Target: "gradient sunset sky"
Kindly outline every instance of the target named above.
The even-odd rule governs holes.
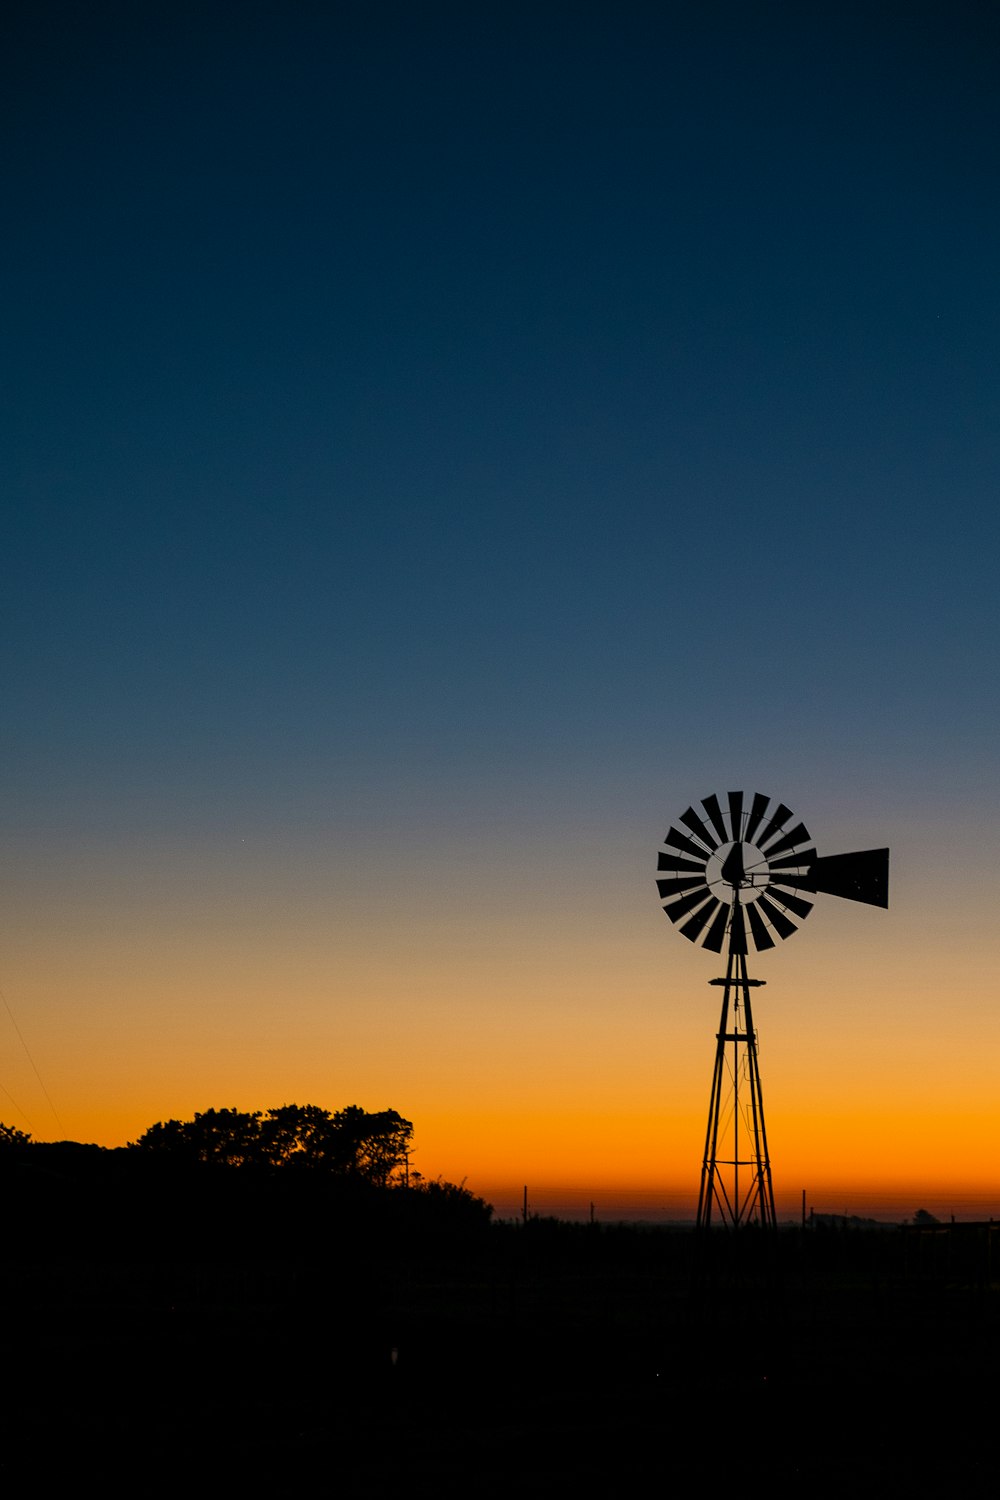
[[[717,1020],[719,960],[681,939],[659,909],[655,853],[669,824],[695,799],[736,788],[780,798],[807,822],[821,854],[891,846],[888,912],[822,897],[800,934],[750,965],[768,983],[755,1004],[779,1213],[796,1211],[803,1187],[819,1208],[1000,1212],[1000,1034],[994,833],[998,819],[998,269],[1000,265],[1000,11],[987,4],[294,3],[63,5],[15,0],[5,24],[3,775],[0,1117],[38,1137],[125,1143],[154,1121],[220,1105],[396,1108],[415,1123],[415,1167],[513,1204],[526,1182],[538,1207],[694,1206]]]

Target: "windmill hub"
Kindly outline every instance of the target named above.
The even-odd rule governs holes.
[[[706,863],[705,880],[708,888],[719,901],[731,906],[735,892],[743,905],[756,901],[768,884],[768,863],[756,846],[743,840],[721,846],[710,855]]]

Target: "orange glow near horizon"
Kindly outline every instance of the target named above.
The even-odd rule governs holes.
[[[403,842],[393,852],[392,883],[365,844],[323,860],[314,847],[138,848],[117,844],[77,853],[24,851],[11,910],[2,986],[8,1005],[1,1117],[41,1139],[71,1138],[121,1146],[156,1121],[215,1107],[266,1108],[288,1102],[397,1109],[415,1124],[414,1169],[517,1204],[525,1183],[533,1200],[563,1202],[694,1204],[697,1194],[720,992],[707,987],[718,961],[677,938],[634,869],[650,864],[647,828],[616,852],[597,899],[582,855],[559,884],[551,871],[520,872],[522,831],[507,829],[489,869],[480,869],[468,849],[451,845],[431,860]],[[888,914],[829,901],[793,941],[755,964],[767,985],[754,1000],[775,1192],[784,1215],[796,1215],[803,1187],[815,1205],[885,1201],[989,1204],[999,1185],[992,1012],[980,996],[978,951],[954,932],[943,942],[922,915],[935,894],[902,881]],[[985,893],[980,914],[965,913],[970,930],[989,917]]]

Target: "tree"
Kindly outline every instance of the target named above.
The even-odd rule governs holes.
[[[266,1112],[261,1118],[261,1148],[264,1159],[270,1166],[292,1166],[298,1168],[329,1168],[335,1156],[334,1143],[334,1117],[327,1111],[315,1105],[300,1106],[291,1103]]]
[[[380,1186],[387,1186],[394,1175],[404,1168],[412,1139],[413,1125],[392,1109],[370,1114],[354,1105],[333,1115],[339,1159],[336,1169],[358,1176]]]
[[[30,1134],[0,1122],[0,1150],[27,1146],[32,1143]]]

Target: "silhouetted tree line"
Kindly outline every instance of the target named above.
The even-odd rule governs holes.
[[[244,1112],[233,1109],[211,1109],[187,1121],[170,1120],[152,1125],[128,1150],[179,1162],[202,1163],[235,1168],[307,1170],[357,1178],[378,1187],[388,1187],[404,1175],[413,1135],[413,1124],[391,1109],[370,1113],[354,1105],[332,1113],[318,1106],[290,1104],[264,1111]]]
[[[359,1255],[441,1239],[478,1237],[490,1222],[492,1207],[460,1184],[425,1180],[407,1170],[414,1125],[393,1109],[369,1112],[355,1105],[333,1112],[314,1105],[287,1104],[268,1110],[209,1109],[187,1120],[158,1121],[127,1147],[109,1148],[70,1141],[35,1143],[27,1133],[0,1122],[0,1187],[9,1212],[20,1225],[20,1247],[38,1256],[61,1249],[87,1256],[107,1254],[126,1244],[148,1247],[169,1256],[318,1253],[327,1256]]]
[[[290,1104],[264,1111],[245,1112],[234,1109],[211,1109],[184,1121],[173,1119],[152,1125],[134,1143],[111,1151],[74,1142],[34,1143],[30,1134],[0,1122],[0,1153],[5,1159],[28,1152],[35,1158],[62,1150],[64,1155],[82,1151],[103,1156],[127,1154],[140,1158],[183,1165],[201,1164],[240,1169],[296,1169],[354,1178],[382,1189],[397,1183],[405,1176],[414,1125],[392,1109],[370,1113],[354,1105],[332,1113],[318,1106]]]

